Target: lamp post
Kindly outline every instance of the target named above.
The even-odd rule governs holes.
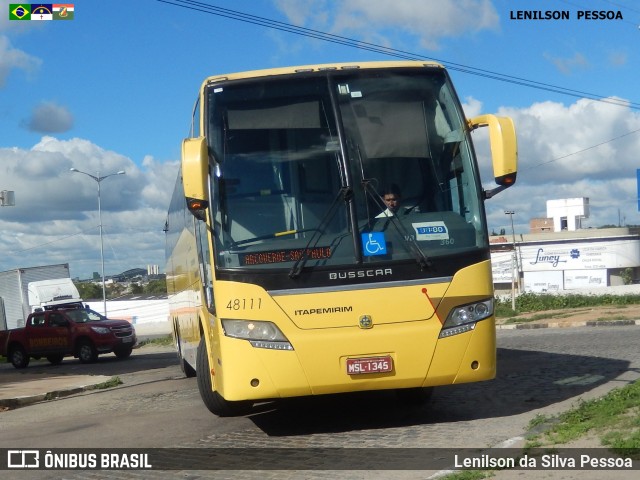
[[[70,171],[83,174],[91,178],[98,183],[98,203],[99,225],[100,243],[101,265],[102,288],[103,296],[103,302],[104,316],[107,317],[106,296],[105,272],[104,263],[103,229],[101,215],[101,182],[109,177],[117,175],[124,175],[126,171],[122,170],[108,175],[101,176],[98,171],[96,176],[74,168],[70,168]]]
[[[516,309],[515,304],[515,269],[518,264],[516,249],[515,231],[514,229],[513,216],[516,212],[512,210],[508,210],[503,213],[510,216],[512,231],[513,252],[512,255],[512,308],[515,312]],[[518,286],[520,282],[519,277],[520,275],[518,267]]]

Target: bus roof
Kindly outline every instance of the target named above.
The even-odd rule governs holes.
[[[215,83],[226,80],[237,80],[241,79],[274,76],[318,71],[337,70],[363,69],[384,68],[397,68],[410,67],[415,68],[432,67],[445,68],[441,64],[431,61],[371,61],[369,62],[357,62],[309,65],[285,67],[240,72],[210,76],[203,83],[203,87],[210,83]]]

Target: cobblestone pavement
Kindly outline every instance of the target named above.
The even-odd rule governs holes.
[[[438,388],[429,407],[398,409],[392,394],[386,392],[288,400],[279,404],[265,403],[254,410],[250,417],[253,425],[230,431],[215,432],[191,442],[169,446],[210,451],[239,447],[256,449],[254,456],[265,455],[264,462],[269,463],[268,448],[297,448],[320,454],[331,448],[396,448],[401,456],[410,449],[447,447],[479,449],[503,445],[522,437],[529,421],[539,413],[552,415],[568,409],[580,399],[596,398],[613,388],[640,378],[640,330],[635,327],[579,328],[580,342],[575,342],[576,332],[572,329],[549,329],[524,332],[509,330],[498,333],[498,377],[492,382]],[[109,471],[36,472],[28,473],[3,472],[3,478],[31,479],[64,478],[69,480],[102,479],[280,479],[316,479],[334,478],[357,479],[426,479],[440,472],[440,468],[431,470],[379,470],[371,471],[321,470],[236,470],[232,471],[176,470],[123,472]],[[595,471],[506,471],[497,473],[496,479],[559,479],[634,478],[629,472]],[[162,398],[145,396],[129,399],[150,409],[159,408]],[[166,400],[198,394],[194,389],[166,393]],[[326,469],[326,458],[308,458],[309,467],[322,464]],[[438,456],[438,450],[429,450],[430,455]]]

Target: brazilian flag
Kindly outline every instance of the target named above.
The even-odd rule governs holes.
[[[31,16],[31,4],[9,4],[9,20],[30,20]]]

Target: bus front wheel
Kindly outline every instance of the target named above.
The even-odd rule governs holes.
[[[218,392],[213,389],[212,379],[206,345],[204,337],[201,337],[197,351],[197,382],[200,394],[203,401],[208,410],[214,414],[221,417],[230,416],[236,416],[247,412],[252,405],[252,401],[226,401]]]

